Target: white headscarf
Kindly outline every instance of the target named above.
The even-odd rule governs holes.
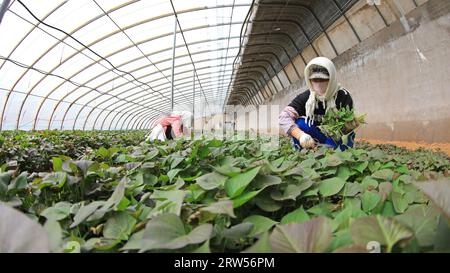
[[[337,92],[340,88],[340,84],[337,82],[336,75],[336,70],[334,65],[332,61],[325,57],[316,57],[309,62],[305,68],[304,74],[306,83],[310,91],[310,95],[307,101],[305,106],[306,112],[306,120],[308,125],[311,125],[314,120],[314,111],[318,106],[318,101],[322,102],[327,112],[329,109],[336,108],[335,101]],[[329,83],[326,91],[323,96],[318,95],[313,88],[311,82],[309,78],[311,73],[311,68],[316,66],[320,66],[326,68],[329,73]]]

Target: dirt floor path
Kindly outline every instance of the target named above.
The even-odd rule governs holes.
[[[446,153],[450,156],[450,143],[428,143],[399,141],[385,141],[373,139],[356,139],[356,141],[362,141],[360,140],[366,141],[372,144],[392,144],[400,147],[404,147],[411,150],[415,150],[419,148],[431,149],[432,150],[437,150],[439,149]]]

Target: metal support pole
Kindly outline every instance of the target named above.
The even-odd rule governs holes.
[[[344,17],[344,18],[351,28],[359,43],[362,41],[353,25],[352,25],[350,21],[343,10],[342,9],[335,0],[333,0],[333,2],[336,7],[339,11],[340,15]]]
[[[383,21],[385,25],[385,26],[389,26],[389,25],[386,20],[385,18],[378,7],[376,6],[378,5],[372,5],[376,10],[380,16]]]
[[[259,141],[260,138],[260,118],[259,109],[259,105],[256,105],[256,113],[257,117],[256,126],[256,136]]]
[[[174,16],[175,20],[174,25],[175,25],[174,29],[173,40],[172,61],[171,80],[171,110],[173,113],[174,107],[174,78],[175,60],[176,44],[177,26],[177,19],[175,15]]]
[[[191,138],[194,139],[194,132],[195,126],[194,128],[195,116],[194,118],[195,110],[195,71],[194,69],[193,78],[193,93],[192,110],[191,127]]]
[[[237,114],[235,106],[233,104],[233,138],[235,138],[237,134],[237,129],[236,125],[237,119]]]

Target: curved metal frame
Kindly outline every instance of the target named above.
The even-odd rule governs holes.
[[[159,35],[136,43],[137,45],[147,42],[155,40],[166,37],[174,33],[170,32],[163,35]],[[215,25],[205,25],[183,30],[185,31],[196,30],[211,27],[215,27],[224,25],[226,24],[217,24]],[[71,75],[68,79],[71,79],[76,76],[80,74],[80,73],[96,63],[98,62],[94,62],[83,68]],[[110,57],[132,47],[133,46],[127,46],[107,55],[106,58]],[[154,65],[145,65],[145,66],[131,70],[130,73],[137,71],[143,68],[146,68]],[[46,95],[48,96],[57,90],[63,83],[62,83],[56,87],[50,92]],[[84,85],[100,76],[96,75],[82,84]],[[151,74],[156,74],[161,73],[167,69],[159,69]],[[50,120],[51,120],[59,104],[57,104],[52,111],[52,116],[51,114]],[[64,98],[78,90],[77,87],[64,96]],[[111,69],[99,74],[102,75],[111,72]],[[106,82],[107,83],[115,80],[121,76],[113,78]],[[121,66],[130,63],[128,62],[115,67],[119,67]],[[43,101],[38,109],[40,110],[44,101]],[[103,84],[96,87],[96,89],[102,86]],[[136,79],[140,79],[143,77],[139,77]],[[170,101],[169,97],[166,99]],[[36,116],[40,113],[37,113],[36,115]],[[164,95],[161,96],[165,97]]]
[[[142,110],[137,110],[137,112],[129,115],[128,116],[124,121],[123,124],[128,120],[128,118],[132,117],[132,119],[130,121],[134,119],[135,118],[139,118],[139,116],[138,115],[147,113],[148,111],[144,109],[140,109]],[[256,91],[258,87],[258,81],[254,79],[247,79],[246,83],[251,83],[251,85],[249,88],[249,92],[253,90],[254,91]],[[121,119],[122,119],[124,115],[122,115],[120,119],[119,117],[118,124]],[[258,72],[262,74],[260,75],[263,75],[261,71]],[[123,125],[122,126],[123,128]]]
[[[326,31],[326,30],[323,25],[318,18],[314,11],[307,6],[300,4],[291,4],[290,2],[289,6],[292,7],[298,7],[304,10],[308,11],[308,13],[312,15],[314,19],[318,24],[322,33],[324,33],[324,34],[329,42],[334,51],[337,57],[339,55],[334,44]],[[269,4],[259,3],[259,6],[272,7],[278,7],[281,5],[275,4]],[[288,59],[290,60],[292,65],[295,67],[290,58]],[[232,99],[231,94],[229,98],[229,100]]]
[[[174,16],[174,13],[167,13],[155,17],[149,18],[122,28],[123,30],[114,31],[105,36],[98,39],[88,45],[91,46],[103,40],[123,31],[139,25],[167,17]],[[71,35],[75,33],[86,26],[108,14],[135,2],[134,0],[129,2],[125,3],[111,9],[105,13],[95,17],[86,22],[70,32]],[[249,6],[249,4],[237,4],[233,5],[222,5],[211,7],[207,7],[195,8],[184,10],[178,11],[177,14],[181,14],[186,13],[210,9],[214,9],[225,8],[236,6]],[[66,36],[62,39],[60,39],[43,54],[37,58],[36,62],[43,58],[47,54],[55,47],[64,41],[68,37]],[[83,54],[82,52],[84,48],[80,50],[76,50],[76,52],[67,58],[56,67],[49,72],[50,73],[66,62],[66,61],[79,53]],[[4,115],[4,111],[9,100],[10,92],[7,97],[5,101],[0,120],[0,131],[3,125],[2,120]],[[33,90],[46,76],[44,76],[34,87],[30,89],[28,93],[30,94]],[[16,83],[17,84],[22,78],[26,73],[20,77]],[[39,112],[35,116],[35,122],[38,118]],[[19,113],[18,120],[20,120],[21,110]],[[92,65],[99,62],[92,62]],[[17,121],[16,129],[19,126]],[[33,129],[36,127],[34,122]],[[28,96],[23,100],[26,101],[26,100]],[[111,56],[109,54],[106,58]],[[130,48],[135,46],[131,45]],[[35,24],[35,29],[37,26]],[[115,52],[115,54],[119,52]]]
[[[82,87],[86,87],[91,90],[72,100],[64,113],[61,122],[61,130],[64,126],[66,117],[74,105],[79,105],[78,101],[94,92],[100,93],[93,98],[82,104],[73,123],[73,129],[77,125],[80,114],[87,108],[91,108],[81,128],[86,128],[88,122],[93,119],[93,129],[95,129],[98,119],[107,112],[100,128],[103,129],[106,121],[112,113],[116,113],[110,122],[109,130],[117,117],[116,128],[123,118],[127,116],[123,121],[121,128],[126,124],[126,128],[145,125],[139,121],[143,116],[139,113],[156,112],[148,105],[160,107],[162,102],[169,99],[164,95],[167,88],[155,89],[166,85],[166,82],[155,86],[150,86],[148,82],[137,84],[116,72],[114,68],[109,68],[99,62],[103,60],[94,60],[84,53],[85,49],[81,48],[63,60],[56,66],[50,69],[50,73],[56,70],[75,56],[82,54],[93,60],[84,67],[68,77],[43,97],[35,114],[33,124],[35,130],[43,106],[47,101],[54,100],[50,96],[71,79],[79,75],[85,70],[96,64],[102,65],[106,70],[82,83]],[[293,84],[290,76],[285,69],[288,64],[283,65],[277,54],[283,51],[299,79],[302,79],[292,59],[299,56],[306,66],[306,61],[301,52],[304,48],[300,48],[289,32],[265,33],[251,33],[250,38],[265,37],[268,43],[256,43],[244,45],[248,47],[269,48],[269,52],[256,53],[241,53],[243,60],[239,69],[235,69],[233,64],[223,64],[224,68],[231,65],[233,68],[230,79],[232,90],[237,89],[228,98],[229,102],[233,100],[233,94],[237,95],[237,99],[244,94],[238,90],[248,90],[245,94],[246,102],[254,98],[260,101],[270,94],[272,95],[279,91],[274,81],[275,76],[282,88],[286,88],[278,75],[282,70],[289,84]],[[143,24],[179,14],[212,9],[227,8],[237,6],[250,6],[250,4],[234,4],[232,5],[221,5],[210,7],[199,7],[160,15],[133,23],[115,31],[109,33],[91,42],[88,46],[92,46],[110,37]],[[158,81],[168,77],[163,74],[166,69],[159,69],[156,65],[166,62],[166,58],[154,63],[147,58],[153,54],[161,53],[173,48],[172,47],[159,50],[122,63],[117,68],[145,58],[149,60],[150,64],[133,69],[131,73],[150,67],[155,67],[156,71],[138,78],[140,79],[161,73],[163,77],[151,80]],[[139,101],[129,101],[111,93],[97,90],[118,79],[126,80],[114,88],[116,90],[125,86],[125,94],[134,93],[126,98],[137,96],[145,100]],[[92,23],[113,12],[136,2],[134,0],[112,8],[71,30],[70,34],[74,34]],[[309,6],[289,3],[288,6],[305,10],[313,17],[328,40],[336,55],[339,55],[333,43],[316,14]],[[48,75],[44,75],[37,81],[22,100],[16,122],[16,130],[20,125],[20,120],[23,114],[24,107],[35,88],[45,81]],[[109,54],[105,58],[113,56],[141,44],[173,35],[173,31],[140,41],[133,45],[128,45]],[[299,21],[295,20],[276,20],[276,22],[294,24],[307,42],[318,56],[319,54]],[[263,54],[271,54],[280,65],[280,69],[277,73],[271,60],[255,60],[247,61],[244,57]],[[64,36],[47,49],[44,53],[39,56],[30,67],[36,64],[50,53],[56,47],[63,44],[70,46],[65,41],[69,36]],[[67,94],[61,97],[53,108],[47,128],[50,128],[57,110],[61,104],[69,96],[80,89],[79,85]],[[212,25],[201,25],[177,31],[178,33],[211,27],[230,26],[234,24],[240,24],[244,22],[235,22],[231,22]],[[113,77],[93,88],[84,86],[98,78],[112,72],[118,76]],[[284,35],[293,46],[295,54],[291,56],[286,48],[287,43],[278,44],[276,39],[271,38],[277,35]],[[182,82],[176,86],[184,88],[177,93],[177,97],[183,96],[188,103],[187,95],[191,94],[189,82]],[[3,126],[3,122],[10,96],[14,88],[7,94],[3,107],[0,119],[0,131]],[[22,39],[10,53],[9,57],[36,28],[40,28],[38,22]],[[359,41],[361,41],[356,31],[337,3],[333,0],[333,2],[340,13],[347,20]],[[213,40],[204,40],[176,46],[176,48],[183,47],[193,44],[212,42],[226,38],[221,37]],[[272,4],[256,3],[257,6],[280,8],[287,5],[276,3]],[[195,52],[192,55],[225,50],[225,48],[213,50],[206,50]],[[23,79],[30,69],[29,67],[15,82],[14,87]],[[255,20],[246,22],[259,23],[267,23],[274,22],[274,20]],[[93,106],[89,103],[106,96],[98,105]],[[64,1],[42,19],[45,19],[65,3]],[[263,65],[247,66],[251,63],[254,64],[260,62],[268,63],[268,66]],[[103,108],[101,106],[111,101],[107,96],[117,99]],[[132,111],[117,110],[131,105]],[[202,74],[207,75],[229,71],[223,70]],[[142,85],[146,85],[154,92],[148,93]],[[174,67],[180,67],[186,65],[196,65],[191,62]],[[99,110],[98,114],[90,119],[95,110]],[[269,65],[273,71],[273,77],[268,70]],[[110,107],[118,103],[122,105],[110,109]],[[176,57],[179,58],[186,57],[190,54],[185,54]],[[256,80],[248,75],[256,75]],[[205,69],[210,67],[203,67],[195,70]],[[203,78],[199,80],[199,84],[203,82]],[[161,95],[155,99],[156,93]],[[186,77],[179,80],[192,78]],[[226,55],[224,59],[230,58]],[[184,71],[179,74],[188,73]],[[233,39],[228,36],[228,40]],[[244,87],[249,84],[249,87]]]
[[[189,61],[188,63],[184,63],[176,66],[174,67],[190,66],[191,64]],[[153,74],[157,74],[159,72],[155,72],[151,73],[137,78],[140,79],[146,77],[147,77]],[[204,60],[197,61],[197,63],[208,62],[214,59],[202,59]],[[66,116],[68,112],[70,109],[68,108],[65,112],[64,116]],[[74,100],[74,101],[78,101],[79,99],[83,97],[83,95]],[[166,69],[162,69],[161,71],[163,71],[171,69],[170,67]],[[127,90],[127,92],[134,89],[135,87],[132,88]],[[52,113],[52,116],[55,112],[55,109]],[[152,96],[152,94],[147,94],[150,96]],[[180,95],[183,95],[183,93],[180,93]],[[219,59],[224,59],[222,58],[216,58]],[[81,112],[80,110],[79,114]],[[154,101],[156,100],[151,100]],[[152,81],[154,81],[153,79]],[[56,107],[55,108],[56,110]],[[83,108],[84,110],[84,107]]]
[[[146,115],[141,117],[137,117],[139,119],[140,118],[142,120],[148,117],[148,115],[151,115],[151,113],[150,113],[146,114]],[[247,88],[249,87],[245,87],[249,92],[251,90]],[[123,128],[124,123],[122,123],[122,127],[120,128]],[[135,117],[137,116],[133,116]]]
[[[139,78],[140,80],[140,78],[148,76],[152,74],[156,74],[159,72],[153,72],[153,73],[145,75]],[[175,67],[184,66],[182,65],[184,64],[180,65],[179,65]],[[67,114],[67,113],[69,109],[67,109],[65,114]],[[162,60],[159,62],[163,62],[166,60]],[[160,71],[164,71],[167,69],[163,69]],[[130,89],[125,92],[127,92],[133,89]],[[284,35],[286,34],[279,33],[279,34]],[[288,79],[289,79],[286,72],[285,72]],[[183,65],[189,65],[187,62],[186,64]],[[156,64],[160,63],[158,62],[154,63]],[[200,62],[202,61],[197,61],[197,63]],[[119,86],[115,88],[121,87]],[[85,124],[87,121],[86,119]],[[275,56],[277,55],[275,54],[274,54]],[[133,72],[135,71],[134,69]],[[81,111],[80,109],[80,111],[79,114]],[[75,122],[74,125],[76,124]],[[287,56],[289,56],[288,54]],[[140,67],[139,69],[141,69]],[[98,88],[97,86],[96,88]],[[77,101],[76,99],[75,101]],[[76,119],[78,119],[77,117]],[[281,65],[281,62],[280,63]],[[281,81],[280,82],[281,84]],[[56,110],[56,107],[55,108]]]
[[[291,39],[290,35],[283,33],[276,33],[276,35],[283,35],[288,36],[288,37],[292,42],[294,46],[295,48],[296,46],[296,45],[292,38]],[[169,59],[165,59],[154,63],[154,64],[158,64],[164,62],[169,61]],[[159,72],[165,71],[165,69],[163,69],[153,73],[151,74],[156,74]],[[140,68],[139,68],[132,71],[133,72],[147,67],[145,66]],[[187,56],[187,54],[183,55],[178,56],[178,58]],[[199,54],[208,52],[206,51],[202,51],[198,53]],[[155,79],[152,81],[156,81],[163,78],[157,78],[159,79]],[[124,92],[127,92],[133,89],[129,89]],[[100,87],[102,85],[95,87],[96,89]],[[55,106],[54,112],[55,111],[58,106]],[[84,96],[87,94],[83,94],[80,98]],[[121,85],[116,87],[117,88],[121,87]],[[94,100],[101,96],[99,96],[94,99],[92,100]],[[89,102],[85,104],[87,105],[90,103]],[[192,54],[198,54],[197,53],[198,52],[194,53]],[[77,99],[73,101],[77,101],[79,99]],[[106,82],[101,85],[108,83]],[[288,77],[286,72],[285,72],[287,77]],[[66,112],[69,110],[68,108]],[[80,111],[81,112],[83,109],[80,110]],[[142,57],[138,58],[141,59]],[[71,94],[70,92],[68,95]],[[86,119],[85,124],[87,121]],[[139,80],[141,78],[140,76]],[[122,84],[125,85],[125,84],[126,83]],[[82,127],[85,128],[85,126]],[[76,90],[75,88],[74,91]],[[53,117],[53,112],[52,115]]]
[[[107,99],[99,104],[93,107],[86,118],[83,126],[83,130],[84,130],[87,122],[92,112],[100,105],[101,105],[107,101]],[[201,54],[219,51],[222,50],[226,50],[226,48],[220,48],[222,49],[210,50],[204,50],[193,53],[191,54],[194,55]],[[85,106],[89,105],[92,101],[94,101],[100,97],[101,96],[98,96],[85,103]],[[157,62],[155,62],[155,64],[165,62],[169,60],[170,59],[164,59]],[[185,94],[182,91],[177,88],[177,93],[181,94]],[[178,56],[178,58],[180,58],[188,56],[188,54],[186,54]],[[153,88],[154,90],[158,92],[166,89],[157,90],[155,89],[155,85]],[[164,77],[152,80],[153,81],[157,81],[164,78]],[[81,113],[84,109],[84,106],[80,111]],[[78,98],[74,100],[77,102]],[[127,93],[128,91],[129,90],[125,91]],[[179,85],[176,86],[178,87]],[[81,95],[80,98],[82,97]]]

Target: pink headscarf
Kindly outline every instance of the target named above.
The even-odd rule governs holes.
[[[182,119],[181,115],[172,115],[170,116],[164,117],[159,120],[158,123],[162,125],[164,130],[165,131],[170,124],[172,127],[173,132],[176,138],[182,135],[183,134],[182,125]]]

